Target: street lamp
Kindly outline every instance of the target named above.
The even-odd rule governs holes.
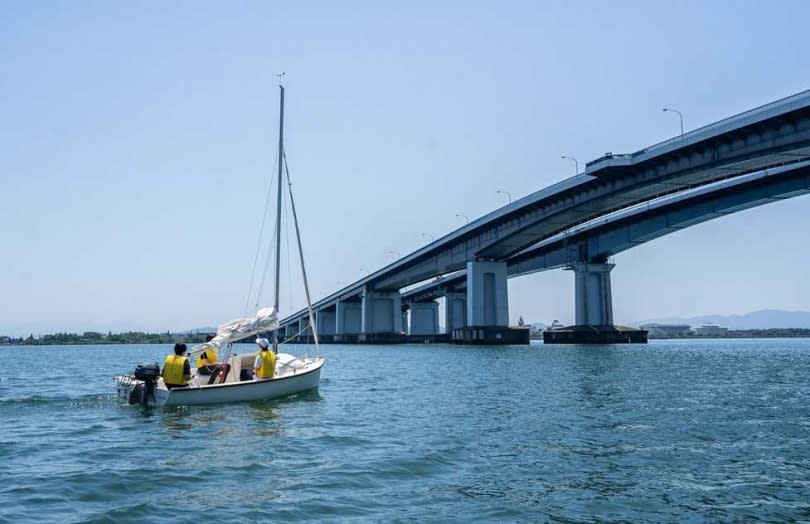
[[[457,214],[454,216],[464,218],[467,224],[469,224],[469,218],[465,215],[461,214]]]
[[[677,113],[678,117],[679,115],[680,123],[681,138],[682,140],[684,136],[683,125],[683,116],[681,112],[675,109],[669,108],[663,108],[662,111],[667,112],[672,112]]]
[[[502,190],[497,190],[497,193],[500,194],[506,194],[508,198],[509,204],[511,204],[512,198],[510,193],[506,191]]]
[[[575,168],[576,170],[575,175],[578,175],[579,173],[578,161],[576,158],[566,155],[562,155],[561,158],[563,159],[567,159],[572,160],[575,164]]]
[[[436,239],[433,236],[433,235],[426,233],[421,233],[421,236],[426,237],[427,237],[431,240],[429,241],[432,242]]]
[[[401,258],[401,254],[396,251],[390,249],[386,252],[389,254],[390,254],[394,255],[397,259]]]

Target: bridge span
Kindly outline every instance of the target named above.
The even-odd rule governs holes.
[[[445,297],[446,332],[455,340],[474,343],[506,343],[518,340],[508,326],[507,277],[561,267],[575,271],[577,325],[613,327],[609,256],[681,228],[739,210],[806,193],[807,162],[810,158],[810,91],[805,91],[632,153],[623,155],[608,154],[587,164],[585,172],[523,198],[486,215],[315,303],[318,333],[326,342],[403,342],[407,335],[440,339],[437,297]],[[290,337],[302,332],[306,322],[305,310],[283,319],[282,327]],[[400,290],[432,278],[440,279],[404,293]]]
[[[615,265],[607,262],[612,256],[655,239],[697,224],[744,210],[808,193],[810,189],[810,161],[802,161],[788,165],[734,178],[695,190],[635,207],[588,223],[544,241],[507,259],[507,278],[560,268],[574,271],[578,285],[576,293],[576,325],[612,325],[612,306],[610,298],[610,272]],[[448,296],[457,301],[464,301],[467,290],[467,273],[463,270],[401,293],[404,305],[426,303]],[[462,327],[461,319],[456,318],[450,329]],[[584,286],[584,280],[593,280],[592,289]],[[449,311],[446,316],[452,320],[453,314]]]

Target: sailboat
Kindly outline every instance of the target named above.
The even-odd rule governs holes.
[[[132,403],[154,406],[171,406],[225,403],[271,399],[292,395],[318,388],[324,360],[319,343],[307,279],[299,227],[288,169],[285,169],[308,310],[309,324],[305,329],[311,329],[317,355],[311,358],[308,354],[300,356],[279,352],[279,347],[285,343],[280,338],[278,315],[280,282],[281,214],[283,170],[286,165],[283,137],[284,123],[284,86],[280,85],[279,143],[277,205],[275,232],[275,306],[259,309],[254,316],[237,319],[220,325],[212,340],[193,346],[188,355],[192,359],[210,348],[225,356],[214,377],[199,375],[194,370],[188,386],[168,388],[160,375],[160,366],[156,363],[138,365],[134,373],[114,377],[118,396]],[[273,350],[276,354],[276,367],[273,379],[254,378],[252,373],[255,353],[240,355],[232,354],[233,343],[263,334],[272,334]]]

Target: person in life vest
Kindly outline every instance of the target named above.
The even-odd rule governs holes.
[[[199,355],[198,356],[196,361],[197,375],[212,375],[218,368],[218,356],[216,350],[213,348],[208,348]],[[210,334],[205,336],[205,342],[210,342],[215,336]]]
[[[174,344],[174,355],[167,356],[162,373],[163,378],[167,388],[171,389],[174,387],[186,387],[191,377],[191,372],[189,360],[185,354],[187,350],[187,345],[180,343]]]
[[[263,379],[271,379],[274,375],[276,364],[276,354],[270,349],[268,339],[264,338],[257,338],[256,343],[260,347],[254,362],[254,374],[256,378]]]

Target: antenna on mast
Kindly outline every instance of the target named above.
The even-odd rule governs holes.
[[[282,77],[287,73],[283,72],[275,75],[278,77],[279,84],[281,87],[282,83]]]

